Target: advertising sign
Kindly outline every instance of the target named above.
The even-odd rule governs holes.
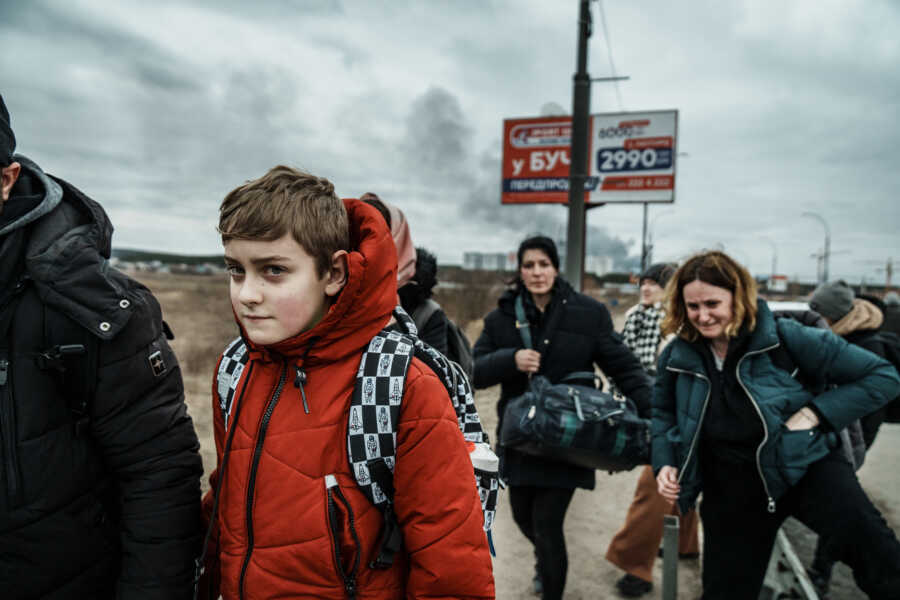
[[[592,115],[591,121],[591,134],[589,146],[590,160],[589,175],[599,182],[590,194],[592,203],[627,202],[674,202],[676,144],[677,136],[677,110]]]
[[[568,203],[571,129],[571,117],[567,116],[512,119],[504,120],[501,203],[507,204],[524,203]],[[588,179],[586,190],[593,189],[597,181]],[[589,192],[585,191],[585,203],[590,201]]]
[[[588,176],[585,183],[585,204],[636,202],[674,202],[675,162],[677,151],[677,110],[592,115],[590,120]],[[505,204],[528,203],[568,203],[571,131],[571,116],[509,119],[504,119],[501,202]]]

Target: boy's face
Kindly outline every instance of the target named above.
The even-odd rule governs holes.
[[[235,314],[250,340],[256,345],[271,345],[311,329],[323,318],[332,298],[338,294],[346,280],[346,252],[340,250],[333,255],[331,267],[324,277],[319,277],[314,260],[296,241],[291,235],[287,234],[273,241],[249,240],[231,240],[224,244],[226,265],[230,276],[230,297]]]

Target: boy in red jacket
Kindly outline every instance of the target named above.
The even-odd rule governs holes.
[[[396,254],[390,234],[377,210],[357,200],[338,200],[329,181],[281,165],[230,192],[221,204],[219,225],[230,279],[231,303],[242,334],[223,354],[213,386],[217,464],[204,505],[207,519],[214,519],[202,589],[213,596],[220,592],[224,598],[494,598],[494,585],[480,502],[473,480],[472,466],[448,394],[438,377],[416,358],[409,367],[397,432],[394,509],[402,532],[404,550],[389,569],[371,568],[384,517],[358,487],[348,460],[347,439],[348,412],[361,355],[373,336],[389,323],[396,298]]]

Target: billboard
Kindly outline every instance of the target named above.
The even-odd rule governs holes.
[[[605,114],[599,114],[591,116],[590,159],[589,174],[600,182],[591,192],[591,202],[597,203],[622,202],[674,202],[674,196],[677,129],[677,110]]]
[[[571,128],[571,116],[511,119],[504,120],[501,203],[507,204],[528,203],[568,203]],[[589,192],[585,191],[585,202],[590,201]]]
[[[588,176],[585,183],[585,203],[590,204],[613,202],[670,202],[674,200],[677,110],[634,113],[600,114],[591,116],[590,124]],[[568,203],[571,130],[571,116],[558,116],[504,119],[501,202],[505,204],[528,203]]]

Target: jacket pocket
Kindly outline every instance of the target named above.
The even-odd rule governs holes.
[[[18,506],[21,496],[20,491],[21,483],[19,474],[17,430],[16,423],[16,410],[13,404],[14,396],[12,392],[12,369],[8,354],[4,351],[0,356],[0,441],[3,463],[2,467],[4,476],[8,506],[13,507]]]
[[[336,572],[343,584],[348,597],[352,599],[356,597],[356,578],[360,562],[361,544],[356,529],[352,508],[342,493],[336,477],[332,474],[325,476],[326,514],[332,550],[333,563]]]
[[[805,475],[809,465],[825,456],[829,450],[825,437],[819,427],[801,430],[791,430],[782,425],[777,445],[777,469],[788,485],[793,486]]]

